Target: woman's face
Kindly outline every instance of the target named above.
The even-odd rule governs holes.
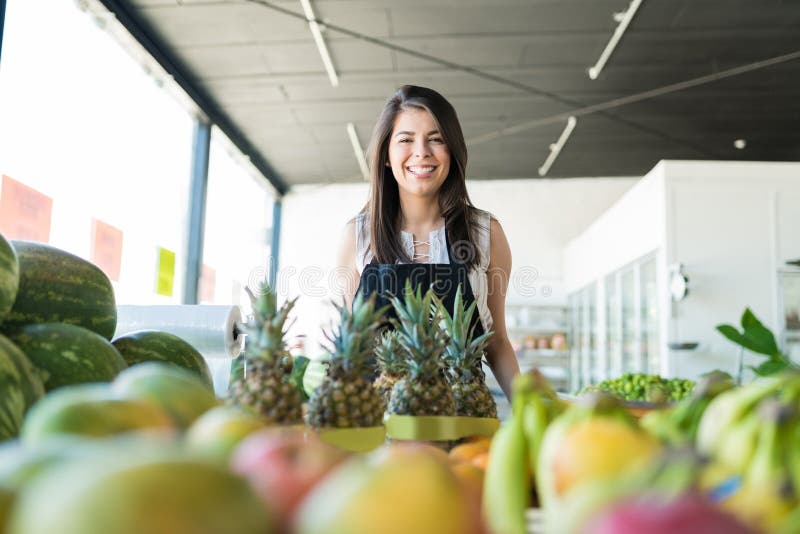
[[[437,194],[448,175],[450,164],[450,152],[431,114],[425,110],[412,108],[400,112],[396,117],[389,142],[388,155],[388,162],[400,190],[406,193],[417,196],[432,196]]]

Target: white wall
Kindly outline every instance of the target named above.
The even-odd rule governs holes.
[[[564,283],[568,292],[574,291],[653,251],[658,251],[658,259],[661,311],[661,347],[667,353],[667,342],[696,342],[700,344],[695,351],[672,352],[664,361],[661,373],[696,378],[700,373],[716,368],[735,372],[738,349],[716,331],[715,326],[722,323],[738,324],[743,311],[748,305],[776,334],[780,326],[777,272],[787,260],[800,257],[800,176],[800,163],[663,161],[564,249]],[[689,279],[690,295],[682,302],[672,303],[667,292],[666,273],[668,266],[681,262]],[[749,357],[745,364],[758,361],[758,357]]]
[[[494,213],[503,226],[511,246],[514,264],[509,300],[537,302],[543,304],[561,304],[565,303],[562,279],[562,247],[636,182],[637,178],[589,178],[562,180],[540,180],[468,181],[468,189],[475,205]],[[297,187],[283,199],[280,252],[281,295],[301,296],[295,308],[297,320],[289,335],[306,334],[309,338],[310,354],[315,354],[317,343],[323,341],[320,327],[331,323],[333,309],[329,300],[337,293],[328,283],[336,262],[336,253],[343,228],[347,221],[359,211],[367,199],[368,187],[366,183]]]
[[[278,288],[280,296],[299,297],[293,315],[297,319],[289,333],[290,337],[302,334],[308,335],[307,347],[311,357],[319,353],[318,345],[324,342],[321,328],[329,327],[335,312],[331,300],[342,296],[330,282],[336,263],[336,254],[346,224],[363,206],[367,199],[368,187],[366,183],[295,187],[283,200],[280,244]]]
[[[690,295],[683,301],[673,304],[669,335],[674,341],[697,341],[701,344],[695,352],[673,354],[674,372],[691,376],[711,368],[734,370],[738,349],[714,330],[719,323],[738,324],[743,310],[749,306],[758,317],[777,334],[780,324],[777,270],[789,259],[800,257],[800,163],[664,161],[668,204],[666,263],[682,262],[690,281]],[[755,363],[760,358],[752,357],[748,360]]]
[[[513,180],[469,181],[468,186],[473,204],[494,214],[503,226],[511,248],[513,264],[508,298],[509,302],[531,302],[541,304],[563,305],[567,302],[564,288],[562,251],[567,242],[579,234],[639,180],[639,178],[591,178],[548,180],[535,179]]]

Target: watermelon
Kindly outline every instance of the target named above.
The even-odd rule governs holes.
[[[20,384],[21,376],[13,359],[6,353],[0,350],[0,442],[15,437],[19,432],[26,409],[25,395]]]
[[[0,353],[4,353],[9,357],[16,367],[20,377],[19,385],[22,391],[25,401],[26,410],[45,394],[45,390],[39,372],[21,350],[5,336],[0,335]]]
[[[19,264],[17,255],[14,249],[8,241],[0,233],[0,324],[12,308],[18,291],[19,283]]]
[[[202,379],[192,372],[164,362],[145,362],[126,369],[113,381],[112,388],[116,398],[131,399],[153,403],[169,414],[179,427],[185,428],[206,411],[220,404],[213,391]]]
[[[107,276],[95,265],[74,255],[48,245],[25,241],[11,241],[19,259],[19,289],[13,306],[0,326],[1,332],[10,333],[25,325],[58,322],[82,326],[110,340],[113,336],[116,327],[117,313],[113,289]]]
[[[178,336],[170,333],[153,330],[142,330],[125,334],[117,338],[112,342],[130,367],[131,366],[148,361],[159,361],[173,364],[193,372],[199,376],[211,387],[213,386],[210,370],[203,356],[190,344]]]
[[[49,391],[67,385],[95,382],[110,382],[127,366],[123,358],[112,344],[102,336],[79,326],[60,323],[47,323],[45,324],[31,324],[23,327],[11,336],[13,340],[41,372],[45,389]]]

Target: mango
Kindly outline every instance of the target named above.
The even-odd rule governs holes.
[[[204,534],[269,534],[275,532],[272,521],[247,482],[222,468],[211,464],[171,458],[111,462],[107,459],[70,463],[39,478],[21,492],[13,510],[7,534],[171,534],[181,533]]]
[[[305,500],[299,511],[296,532],[300,534],[402,534],[466,534],[476,532],[479,527],[474,520],[473,505],[446,460],[442,461],[421,448],[406,447],[388,454],[384,451],[369,458],[355,457],[336,470],[320,483]]]
[[[27,415],[21,431],[21,440],[27,444],[39,443],[56,435],[77,435],[97,437],[142,430],[162,432],[172,430],[174,426],[169,416],[156,406],[148,402],[117,399],[110,396],[106,388],[77,386],[62,388],[52,392],[34,405]]]
[[[207,411],[197,419],[187,431],[185,439],[189,449],[211,459],[215,459],[226,462],[237,445],[247,436],[266,427],[266,422],[257,416],[240,408],[229,406],[219,406]]]
[[[182,369],[170,364],[157,362],[146,362],[128,368],[117,376],[111,386],[114,393],[121,398],[153,403],[169,414],[180,428],[185,428],[206,411],[220,404],[220,402],[202,379],[192,372]]]
[[[659,453],[660,447],[656,440],[641,430],[619,419],[607,417],[594,417],[578,422],[569,429],[553,458],[551,466],[554,476],[556,493],[564,495],[577,485],[593,480],[617,476],[626,470],[650,461]]]

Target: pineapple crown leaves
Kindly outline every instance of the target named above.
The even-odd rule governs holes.
[[[460,284],[456,292],[452,317],[440,299],[434,298],[441,318],[442,327],[450,339],[445,348],[444,358],[451,367],[461,368],[477,366],[482,358],[488,344],[489,339],[494,333],[489,331],[474,339],[475,327],[472,320],[477,308],[477,301],[473,301],[469,306],[465,308]]]
[[[331,362],[339,362],[348,370],[361,370],[366,363],[369,354],[373,352],[381,318],[388,307],[375,309],[375,295],[366,300],[359,293],[353,302],[352,311],[348,310],[346,305],[333,304],[339,313],[340,320],[338,325],[330,332],[324,335],[332,345],[326,349],[331,357]]]
[[[403,351],[399,338],[398,332],[394,330],[385,330],[376,342],[375,351],[376,358],[382,369],[391,374],[401,374],[404,370],[402,359]]]
[[[246,291],[251,301],[253,312],[253,317],[242,329],[252,340],[248,346],[252,347],[251,353],[258,354],[264,351],[274,352],[285,350],[284,335],[291,325],[286,325],[288,317],[296,302],[296,298],[285,302],[279,309],[277,302],[277,293],[266,281],[262,281],[259,286],[256,294],[247,286]]]
[[[423,296],[420,286],[415,291],[412,287],[408,279],[405,286],[405,299],[402,300],[395,296],[390,297],[397,316],[392,322],[398,334],[399,340],[406,352],[405,367],[414,376],[425,375],[429,376],[439,372],[443,366],[441,356],[447,341],[446,334],[440,327],[437,319],[438,309],[434,302],[436,298],[432,290],[428,289]]]

